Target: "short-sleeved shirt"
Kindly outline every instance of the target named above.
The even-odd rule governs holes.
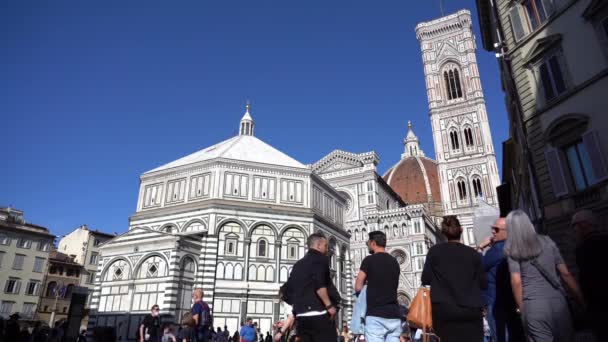
[[[255,341],[257,337],[257,333],[255,329],[251,326],[247,325],[243,325],[245,326],[241,327],[240,334],[241,340],[243,340],[246,342],[251,342]]]
[[[520,273],[522,282],[523,296],[523,300],[536,299],[540,299],[559,298],[563,297],[563,289],[559,280],[559,276],[557,272],[557,265],[565,263],[555,243],[548,236],[539,236],[542,248],[541,252],[536,259],[539,265],[543,267],[554,280],[560,283],[560,289],[555,289],[537,268],[531,264],[531,260],[517,261],[509,257],[508,259],[509,269],[511,273]]]
[[[360,270],[366,273],[367,287],[367,311],[366,316],[372,316],[384,318],[401,318],[397,298],[397,292],[399,281],[400,270],[399,265],[396,259],[387,253],[377,253],[366,257],[361,264]]]
[[[142,323],[144,326],[144,334],[146,334],[146,330],[150,337],[150,341],[159,341],[162,335],[161,330],[161,326],[160,317],[157,316],[155,317],[151,315],[147,315],[144,319]]]

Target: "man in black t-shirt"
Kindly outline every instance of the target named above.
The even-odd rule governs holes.
[[[151,314],[147,315],[142,322],[139,328],[139,342],[149,341],[150,342],[160,342],[162,337],[161,324],[159,315],[160,315],[159,305],[154,304],[151,309]]]
[[[397,298],[397,291],[400,273],[400,268],[397,260],[386,252],[386,235],[379,231],[370,232],[367,244],[370,255],[363,260],[355,284],[355,289],[358,294],[367,281],[367,309],[365,321],[365,342],[373,342],[398,341],[401,333],[401,316]]]

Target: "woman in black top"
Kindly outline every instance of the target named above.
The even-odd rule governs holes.
[[[462,230],[459,220],[454,216],[444,216],[440,231],[447,237],[448,242],[435,245],[428,251],[421,280],[423,285],[430,285],[431,293],[433,327],[436,334],[440,337],[442,342],[458,342],[463,341],[470,342],[483,341],[483,327],[482,312],[483,304],[482,291],[487,287],[487,283],[480,256],[474,249],[464,245],[460,241]]]

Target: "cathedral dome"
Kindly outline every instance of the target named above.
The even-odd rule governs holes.
[[[405,151],[402,155],[402,159],[385,173],[383,178],[396,193],[400,195],[405,202],[410,204],[434,202],[440,202],[441,200],[437,162],[424,156],[424,152],[420,148],[418,139],[413,132],[411,121],[408,125],[408,132],[404,143]]]
[[[406,203],[411,204],[433,202],[438,202],[441,200],[440,193],[438,173],[436,162],[425,157],[407,157],[402,159],[385,173],[383,178],[389,185]]]

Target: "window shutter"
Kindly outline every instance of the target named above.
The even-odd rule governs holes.
[[[20,293],[21,281],[19,280],[17,280],[15,284],[15,287],[13,292],[14,294],[18,294]]]
[[[608,168],[606,162],[602,153],[598,138],[595,131],[591,130],[583,134],[583,143],[586,149],[588,154],[591,161],[593,174],[597,182],[603,181],[608,178]]]
[[[560,159],[559,152],[557,149],[551,148],[545,152],[545,156],[547,163],[548,169],[552,183],[553,188],[554,196],[557,197],[564,195],[568,193],[568,189]]]
[[[516,41],[518,41],[523,38],[526,34],[521,17],[519,6],[515,5],[510,10],[510,19],[515,40]]]

